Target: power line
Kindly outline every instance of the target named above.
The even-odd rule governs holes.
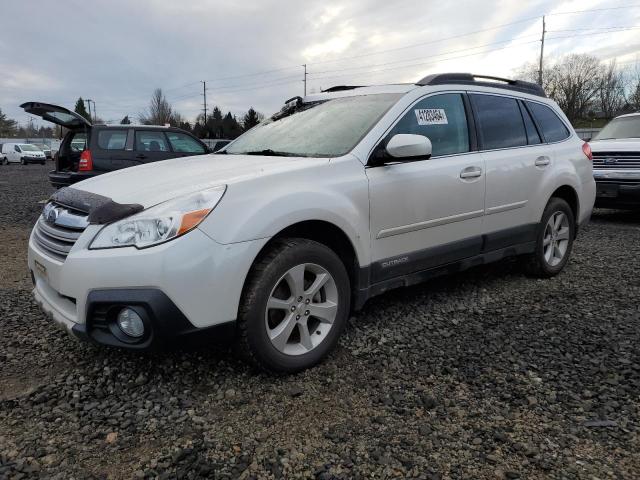
[[[513,42],[513,38],[509,40],[499,41],[468,48],[460,49],[427,56],[415,57],[408,59],[398,61],[381,63],[382,64],[369,64],[353,67],[347,67],[339,69],[321,71],[308,73],[310,75],[315,75],[327,73],[341,72],[347,70],[355,70],[365,68],[377,67],[398,64],[416,60],[422,60],[446,55],[454,53],[466,52],[466,51],[485,47]],[[538,35],[534,34],[521,37],[522,38],[526,38]]]
[[[407,68],[424,66],[437,64],[440,61],[447,61],[490,53],[510,48],[537,43],[540,40],[534,40],[526,42],[517,43],[493,49],[447,58],[434,62],[422,62],[396,67],[387,68],[375,70],[371,70],[354,74],[334,75],[315,77],[314,80],[339,78],[353,76],[361,76],[366,74],[377,73],[402,69]]]
[[[560,12],[547,14],[547,16],[565,15],[574,14],[588,13],[600,11],[618,10],[622,9],[631,8],[639,8],[640,4],[633,4],[631,5],[627,5],[623,6],[613,7],[598,8],[581,10],[564,12]]]

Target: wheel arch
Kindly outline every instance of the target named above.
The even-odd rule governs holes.
[[[353,295],[361,281],[360,278],[360,264],[356,250],[352,242],[347,233],[335,224],[325,220],[303,220],[290,225],[282,229],[277,233],[263,246],[254,259],[249,270],[249,273],[245,279],[245,286],[253,266],[265,256],[275,242],[284,238],[303,238],[315,241],[324,245],[331,249],[342,261],[349,276],[351,291]]]
[[[569,205],[571,209],[573,214],[576,227],[576,236],[580,212],[580,206],[578,193],[576,191],[572,186],[566,184],[559,187],[552,193],[550,198],[556,197],[565,200]]]

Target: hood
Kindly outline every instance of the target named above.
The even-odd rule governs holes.
[[[618,139],[596,140],[589,142],[593,153],[604,152],[629,152],[640,151],[640,138],[635,138],[631,139]]]
[[[320,162],[328,162],[327,158],[279,157],[244,155],[215,155],[211,154],[179,158],[146,164],[120,170],[91,178],[75,184],[71,188],[97,194],[109,198],[118,203],[129,204],[139,204],[147,208],[170,199],[206,188],[224,184],[229,185],[257,177],[272,175],[305,168],[311,165],[316,165]]]

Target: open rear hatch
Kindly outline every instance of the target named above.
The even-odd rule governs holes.
[[[57,172],[77,172],[81,154],[86,147],[88,140],[88,136],[90,132],[91,122],[79,114],[66,108],[60,106],[39,102],[27,102],[20,105],[27,113],[38,116],[45,120],[66,128],[68,132],[62,142],[55,159]]]
[[[91,123],[85,118],[77,113],[60,106],[37,102],[27,102],[20,105],[27,113],[41,117],[45,120],[56,124],[71,130],[83,128],[91,126]]]

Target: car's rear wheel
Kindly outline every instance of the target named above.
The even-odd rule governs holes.
[[[253,267],[244,290],[238,321],[240,349],[244,356],[255,365],[265,370],[276,373],[293,373],[313,366],[325,357],[335,346],[346,324],[350,307],[350,282],[345,267],[340,259],[332,250],[320,243],[305,239],[292,238],[277,241],[270,249]]]
[[[550,277],[558,274],[564,267],[569,260],[575,236],[575,218],[573,212],[567,202],[560,198],[552,197],[543,214],[536,240],[536,251],[525,259],[525,268],[528,274],[540,277]]]

